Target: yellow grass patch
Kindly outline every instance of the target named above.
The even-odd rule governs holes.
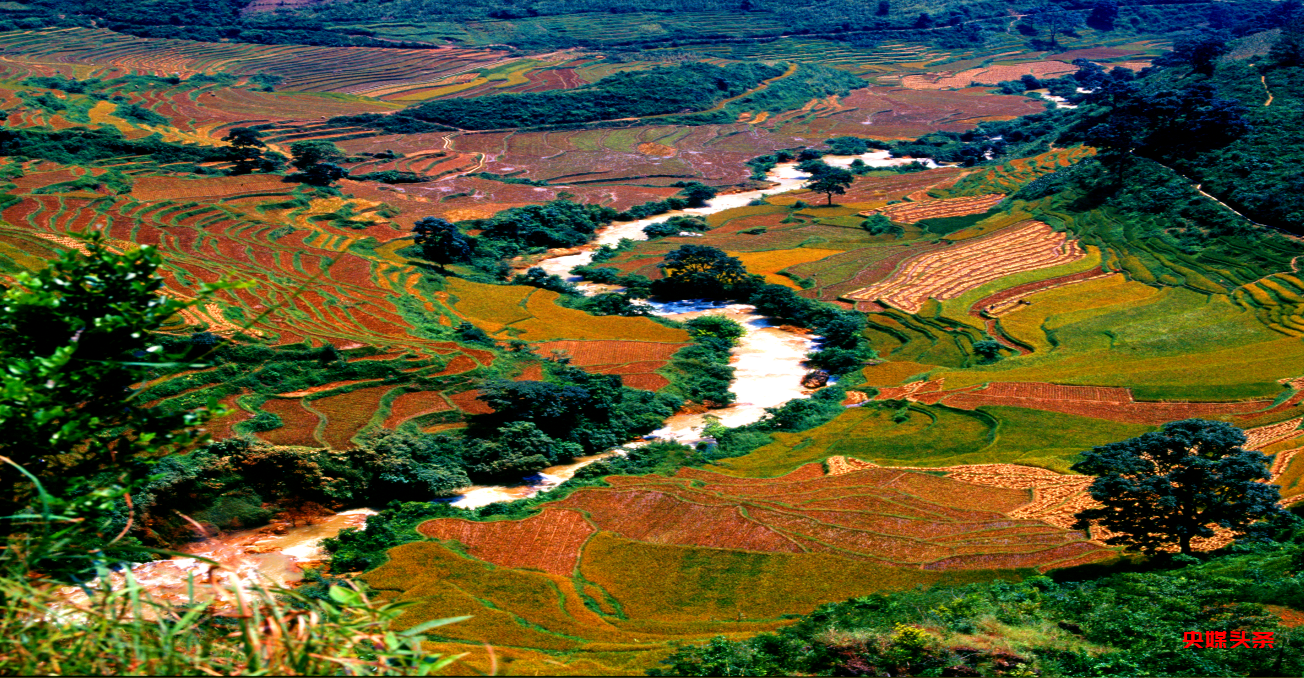
[[[726,252],[731,256],[739,258],[750,273],[763,275],[767,283],[783,285],[795,289],[801,289],[791,278],[777,274],[788,267],[821,259],[844,251],[835,249],[823,249],[799,247],[794,249],[751,252]]]
[[[943,573],[878,565],[821,553],[761,553],[639,543],[601,532],[587,543],[580,563],[583,576],[612,594],[630,618],[664,621],[696,621],[705,619],[739,621],[770,620],[782,614],[804,614],[823,602],[941,581],[975,581],[992,576],[990,572],[972,570]]]
[[[445,282],[450,294],[449,301],[457,313],[488,332],[495,333],[502,330],[506,325],[528,319],[532,314],[525,309],[525,301],[536,288],[517,286],[490,285],[450,277]]]
[[[559,306],[554,302],[560,295],[553,291],[539,290],[526,301],[525,310],[532,318],[511,324],[513,328],[521,330],[520,338],[527,341],[544,341],[556,339],[615,340],[619,339],[659,342],[688,342],[688,335],[685,331],[666,327],[646,318],[613,316],[591,316],[580,311]]]

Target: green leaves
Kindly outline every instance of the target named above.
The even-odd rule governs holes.
[[[122,559],[135,547],[112,537],[124,530],[131,518],[123,497],[143,482],[154,454],[189,445],[202,437],[193,427],[206,421],[212,411],[176,412],[147,408],[134,396],[139,385],[169,371],[191,366],[163,355],[154,335],[178,312],[195,303],[162,295],[163,280],[155,274],[163,259],[154,248],[145,247],[120,253],[112,251],[100,233],[86,237],[85,254],[70,250],[38,272],[20,274],[0,299],[0,454],[12,460],[15,468],[0,467],[0,483],[15,490],[0,497],[0,517],[22,513],[38,498],[37,479],[80,537],[63,544],[63,553],[23,551],[47,573],[69,577],[92,561]],[[12,520],[0,520],[0,536],[24,533],[31,527]],[[201,298],[230,285],[205,285]]]

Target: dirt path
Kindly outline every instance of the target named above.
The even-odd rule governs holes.
[[[1265,107],[1270,106],[1273,100],[1273,96],[1266,83],[1266,76],[1261,75],[1261,82],[1267,95],[1267,98],[1263,105]]]

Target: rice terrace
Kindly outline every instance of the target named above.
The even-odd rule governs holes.
[[[36,0],[0,3],[0,470],[7,496],[0,500],[0,675],[474,675],[1287,676],[1304,674],[1304,94],[1304,8],[1298,0],[975,0],[596,2],[393,0]]]

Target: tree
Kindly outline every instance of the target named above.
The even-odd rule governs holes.
[[[1155,64],[1167,66],[1188,65],[1196,72],[1211,77],[1218,59],[1229,52],[1230,48],[1227,44],[1227,35],[1220,31],[1205,30],[1188,33],[1177,38],[1171,51],[1155,60]]]
[[[708,201],[714,198],[717,194],[717,189],[698,182],[677,182],[673,185],[682,189],[678,194],[686,199],[689,207],[702,207],[706,205]]]
[[[1086,20],[1086,24],[1091,28],[1103,31],[1112,31],[1115,27],[1119,12],[1119,6],[1117,0],[1097,0]]]
[[[345,158],[343,152],[332,142],[321,140],[294,142],[290,147],[292,158],[291,164],[302,172],[304,181],[314,185],[325,186],[349,175],[347,170],[335,164]]]
[[[1082,13],[1066,10],[1046,0],[1036,6],[1029,9],[1027,21],[1041,25],[1049,34],[1049,39],[1043,46],[1051,48],[1059,48],[1058,35],[1070,32],[1083,23]],[[1042,41],[1033,39],[1034,46],[1038,46]]]
[[[147,407],[133,396],[141,384],[157,376],[153,363],[162,363],[156,332],[179,311],[192,304],[162,295],[164,281],[156,274],[163,257],[150,245],[121,254],[111,253],[98,233],[86,239],[86,255],[69,250],[37,273],[19,273],[0,304],[0,454],[24,469],[54,497],[52,509],[73,518],[88,560],[49,567],[49,574],[78,572],[127,545],[113,536],[128,520],[116,498],[142,484],[156,455],[188,446],[203,438],[196,428],[213,414],[202,408],[187,413]],[[37,493],[30,478],[9,464],[0,465],[0,516],[14,516],[31,507]],[[0,536],[23,532],[17,520],[0,519]],[[219,287],[205,286],[202,297]]]
[[[828,205],[832,205],[832,198],[834,194],[840,195],[845,194],[847,188],[851,186],[855,179],[855,175],[848,170],[837,168],[832,169],[818,176],[814,176],[804,187],[810,190],[826,194],[828,201]]]
[[[237,174],[245,174],[260,169],[267,171],[274,171],[276,163],[270,160],[266,154],[266,145],[262,140],[262,134],[256,130],[246,127],[239,127],[230,129],[222,140],[230,143],[234,165],[233,172]],[[270,161],[271,169],[267,169]]]
[[[1079,512],[1074,528],[1085,529],[1095,521],[1116,534],[1105,542],[1152,554],[1176,544],[1183,554],[1190,554],[1192,538],[1213,536],[1211,525],[1219,525],[1241,534],[1251,523],[1281,514],[1279,487],[1261,481],[1269,479],[1269,458],[1260,452],[1241,449],[1247,438],[1241,430],[1225,422],[1192,419],[1167,423],[1160,431],[1091,449],[1071,468],[1076,472],[1097,476],[1089,489],[1090,496],[1104,506]]]
[[[312,140],[292,143],[290,149],[292,156],[292,165],[301,171],[307,171],[311,166],[322,163],[333,163],[344,159],[344,154],[334,143],[322,140]]]
[[[1280,35],[1273,43],[1268,54],[1269,62],[1278,66],[1288,67],[1304,65],[1304,20],[1296,19],[1283,27]]]
[[[692,298],[726,298],[752,281],[753,277],[748,273],[740,260],[714,247],[694,245],[683,245],[669,253],[658,267],[663,273],[663,277],[652,284],[652,291],[658,296],[675,299]]]
[[[416,244],[422,249],[422,257],[439,265],[441,271],[447,272],[447,264],[467,261],[472,251],[472,241],[466,236],[452,223],[444,219],[435,217],[426,217],[416,222],[413,229]]]

